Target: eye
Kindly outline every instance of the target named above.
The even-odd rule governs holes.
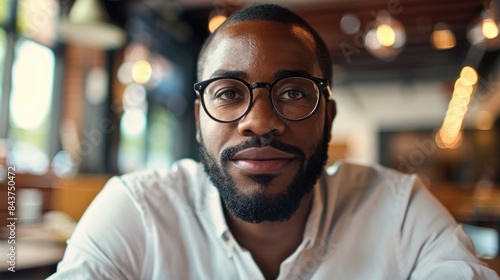
[[[279,94],[278,98],[281,100],[295,100],[303,98],[305,95],[305,93],[303,91],[292,89],[288,90],[286,90]]]
[[[229,89],[224,89],[220,90],[214,95],[214,99],[221,101],[231,101],[240,99],[244,99],[244,97],[242,93],[239,90],[235,89],[231,89],[227,88]]]

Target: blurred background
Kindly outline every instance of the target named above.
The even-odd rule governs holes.
[[[8,186],[15,183],[18,250],[17,266],[27,279],[43,278],[52,272],[64,249],[64,242],[87,206],[110,177],[139,169],[170,166],[176,159],[188,157],[197,159],[193,107],[197,55],[204,40],[230,13],[261,0],[3,0],[0,6],[0,224],[8,224]],[[334,63],[333,90],[338,109],[329,150],[329,164],[341,159],[363,164],[378,163],[409,173],[417,173],[456,219],[465,225],[483,259],[500,272],[498,252],[500,221],[500,72],[499,0],[279,0],[271,2],[286,6],[306,19],[326,41]],[[0,249],[4,250],[10,233],[6,231],[1,234]],[[1,253],[0,271],[7,271],[8,264]],[[11,168],[15,166],[15,178],[7,175]]]

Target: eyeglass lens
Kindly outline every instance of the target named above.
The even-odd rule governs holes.
[[[280,80],[272,87],[271,96],[271,101],[272,105],[279,114],[285,118],[292,120],[298,120],[306,117],[314,111],[318,103],[320,95],[317,85],[310,79],[299,77],[291,77]],[[212,82],[206,87],[203,96],[203,100],[207,110],[210,115],[215,118],[222,121],[233,121],[245,114],[251,103],[251,98],[250,89],[243,82],[233,79],[220,79]]]

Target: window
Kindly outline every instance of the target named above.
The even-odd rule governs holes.
[[[0,85],[2,89],[0,93],[0,144],[0,151],[4,149],[4,154],[0,154],[0,165],[2,158],[9,164],[15,165],[17,171],[41,175],[46,174],[49,169],[49,164],[54,144],[49,143],[55,133],[53,104],[55,63],[55,54],[51,46],[55,40],[56,23],[59,11],[57,0],[20,0],[18,1],[0,1],[0,63],[2,74],[0,80]]]
[[[18,166],[19,171],[37,174],[44,174],[49,168],[49,150],[50,118],[49,114],[52,100],[55,58],[52,50],[42,45],[26,39],[19,39],[15,47],[15,56],[12,71],[12,86],[10,100],[9,126],[8,139],[11,143],[11,154],[9,158],[10,163]]]
[[[3,87],[3,74],[5,65],[4,65],[6,50],[7,46],[6,35],[5,31],[2,29],[0,29],[0,104],[2,104],[4,96],[3,97],[4,92]],[[0,116],[2,116],[2,110],[6,110],[4,105],[0,105]],[[0,127],[5,124],[0,123]],[[1,12],[0,13],[0,18],[1,16]],[[0,10],[1,11],[1,7]]]

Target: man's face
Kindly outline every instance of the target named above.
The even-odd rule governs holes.
[[[196,101],[195,110],[197,125],[197,137],[201,147],[201,158],[206,170],[215,186],[219,189],[223,203],[232,214],[244,221],[256,223],[266,221],[285,221],[295,213],[303,197],[309,192],[319,176],[325,163],[331,124],[335,113],[332,101],[327,102],[323,96],[316,113],[303,121],[289,121],[278,116],[273,110],[268,97],[268,89],[254,89],[254,98],[252,108],[242,119],[231,123],[222,123],[211,120]],[[202,80],[222,76],[236,76],[245,80],[249,83],[260,82],[272,83],[280,73],[293,71],[305,73],[311,76],[322,77],[315,53],[315,44],[311,35],[300,28],[282,23],[263,21],[250,21],[229,24],[219,31],[206,51],[207,59],[202,75]]]

